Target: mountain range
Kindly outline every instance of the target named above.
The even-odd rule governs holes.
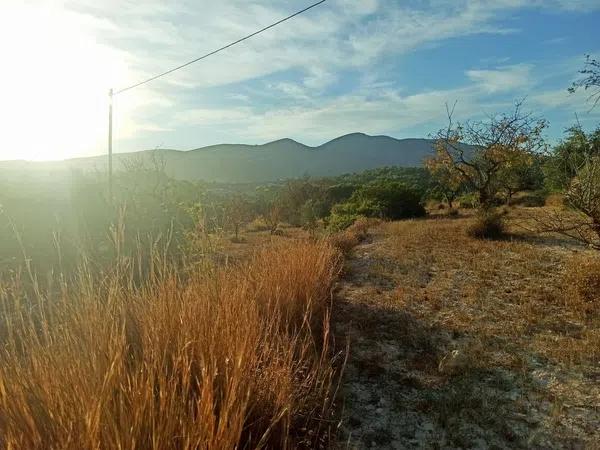
[[[232,144],[221,144],[186,151],[166,149],[150,150],[132,153],[119,153],[114,155],[114,170],[122,170],[129,165],[137,163],[151,164],[154,159],[164,162],[166,172],[175,179],[223,182],[258,182],[305,176],[332,176],[386,166],[421,166],[425,157],[432,153],[433,140],[427,139],[398,139],[387,136],[372,136],[361,133],[354,133],[339,137],[316,147],[311,147],[290,139],[283,139],[260,145]],[[107,163],[106,155],[58,161],[37,162],[23,161],[0,161],[0,169],[7,174],[26,171],[31,175],[43,177],[52,176],[72,170],[89,170],[106,171]]]

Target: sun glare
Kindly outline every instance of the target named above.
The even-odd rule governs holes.
[[[123,57],[118,51],[98,42],[80,15],[57,7],[39,6],[34,7],[10,3],[2,8],[0,19],[0,53],[3,59],[0,74],[0,82],[3,89],[0,114],[3,131],[0,159],[53,160],[100,153],[106,148],[107,113],[108,90],[112,86],[119,86],[129,81],[130,77]]]

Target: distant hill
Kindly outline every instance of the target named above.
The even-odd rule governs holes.
[[[261,145],[225,144],[210,146],[187,151],[165,149],[115,154],[114,164],[115,170],[122,170],[130,161],[143,161],[147,164],[154,158],[163,159],[168,174],[177,179],[225,182],[254,182],[269,181],[306,175],[315,176],[332,176],[386,166],[421,166],[425,157],[432,153],[432,141],[428,139],[397,139],[387,136],[371,136],[361,133],[353,133],[335,139],[316,147],[310,147],[290,139],[283,139]],[[25,170],[36,177],[55,176],[60,172],[72,170],[89,170],[106,171],[106,155],[53,162],[0,161],[0,171],[16,173]]]

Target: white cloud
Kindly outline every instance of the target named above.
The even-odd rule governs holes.
[[[530,64],[515,64],[517,65],[504,66],[491,70],[468,70],[466,73],[471,80],[481,85],[483,89],[489,93],[506,92],[529,87],[532,85],[531,74],[533,66]]]
[[[181,124],[206,127],[219,127],[235,135],[241,129],[247,141],[265,142],[285,136],[295,137],[309,144],[317,144],[342,134],[358,131],[362,131],[373,134],[388,133],[396,133],[407,134],[413,127],[428,124],[432,132],[446,118],[444,104],[459,100],[456,111],[456,118],[464,119],[483,109],[477,103],[478,88],[470,86],[465,88],[432,91],[409,95],[403,95],[398,91],[390,89],[382,92],[376,96],[368,92],[350,94],[332,98],[319,104],[301,105],[273,109],[263,112],[245,107],[224,110],[218,109],[193,109],[175,118]]]
[[[425,44],[433,44],[445,39],[477,33],[502,33],[510,30],[494,25],[497,13],[507,6],[464,1],[426,9],[393,6],[373,0],[334,0],[263,34],[259,38],[245,42],[225,52],[169,76],[165,83],[181,87],[211,87],[247,80],[294,68],[306,70],[306,85],[324,87],[335,79],[334,72],[347,67],[363,68],[382,57],[407,52]],[[97,38],[101,41],[108,40],[130,54],[130,67],[142,78],[165,70],[236,39],[280,18],[299,7],[295,2],[280,2],[277,7],[270,2],[240,0],[204,3],[200,9],[195,2],[180,0],[169,4],[156,0],[145,1],[143,9],[134,1],[120,2],[117,9],[111,2],[101,3],[81,0],[68,5],[76,5],[80,15],[91,17],[97,24]]]
[[[257,108],[247,106],[225,110],[195,109],[184,115],[186,125],[221,128],[232,134],[236,134],[243,129],[243,135],[248,141],[265,142],[285,136],[291,136],[310,144],[318,144],[338,135],[358,131],[363,131],[372,134],[394,134],[402,136],[410,136],[413,129],[425,129],[432,132],[445,124],[446,118],[445,104],[453,104],[456,100],[455,120],[463,120],[476,118],[510,109],[517,98],[535,88],[534,66],[526,63],[507,66],[501,66],[486,70],[471,70],[466,72],[468,82],[461,87],[426,91],[415,93],[405,93],[386,82],[379,81],[376,76],[367,74],[354,92],[318,101],[312,101],[299,84],[282,83],[275,88],[295,99],[294,106],[273,108],[265,112]],[[536,113],[549,108],[570,108],[574,111],[582,111],[582,99],[580,94],[571,97],[565,89],[540,92],[527,97],[525,105]]]

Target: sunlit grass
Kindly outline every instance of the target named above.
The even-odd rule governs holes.
[[[150,274],[140,283],[131,265],[124,260],[117,263],[110,272],[101,275],[82,266],[77,276],[68,282],[60,277],[42,287],[16,276],[0,283],[1,316],[0,323],[0,447],[9,449],[38,448],[100,448],[203,449],[317,447],[326,442],[336,422],[331,419],[335,373],[329,341],[329,310],[332,285],[340,269],[340,253],[326,242],[291,241],[260,251],[238,267],[205,267],[201,270],[177,271],[162,260],[150,265]]]

